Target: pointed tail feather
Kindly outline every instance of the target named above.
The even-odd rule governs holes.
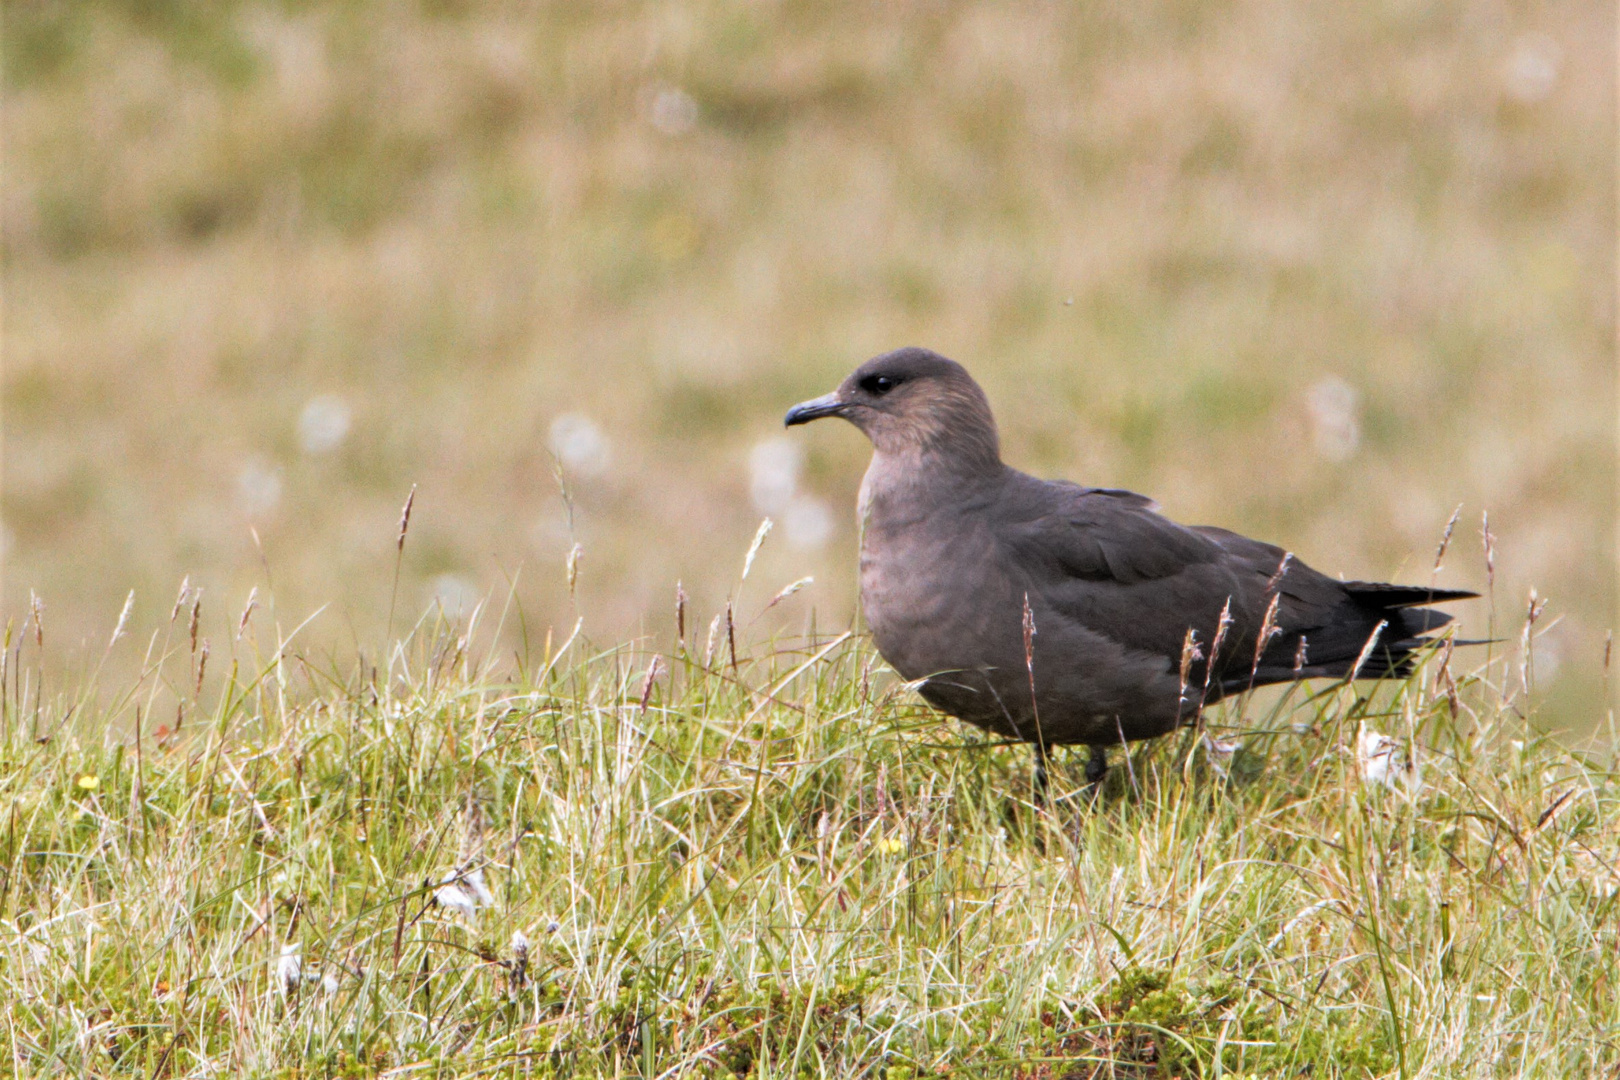
[[[1385,583],[1352,581],[1343,583],[1344,589],[1354,598],[1375,607],[1390,609],[1412,607],[1459,600],[1478,598],[1479,594],[1471,591],[1446,589]]]

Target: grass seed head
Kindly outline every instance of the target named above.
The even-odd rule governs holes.
[[[1488,586],[1494,587],[1495,551],[1495,538],[1490,529],[1488,510],[1482,513],[1481,537],[1487,573],[1487,580]]]
[[[745,556],[741,580],[746,581],[759,551],[766,538],[773,528],[773,522],[771,518],[767,517],[762,520],[750,545]]]
[[[1184,637],[1183,647],[1181,653],[1179,672],[1180,683],[1183,697],[1189,684],[1192,665],[1203,658],[1203,654],[1198,642],[1197,631],[1189,627]]]
[[[122,608],[114,629],[106,647],[110,650],[123,634],[127,626],[132,609],[135,596],[133,589],[128,594]]]
[[[180,612],[184,607],[190,591],[189,576],[184,576],[169,620],[171,628],[178,619]]]
[[[571,547],[565,562],[566,577],[569,594],[571,599],[576,598],[576,593],[580,559],[583,555],[583,546],[576,541]]]
[[[1442,536],[1437,547],[1432,573],[1437,575],[1441,568],[1444,557],[1452,538],[1455,527],[1460,517],[1464,505],[1459,503],[1445,526]]]
[[[396,545],[396,552],[402,554],[405,543],[417,486],[413,484],[403,505],[399,522]]]
[[[662,665],[661,657],[655,656],[649,662],[642,684],[639,702],[639,714],[645,714]]]
[[[240,641],[249,623],[251,616],[257,605],[257,586],[251,588],[240,620],[235,640]]]
[[[1266,649],[1272,639],[1282,633],[1277,624],[1277,619],[1280,601],[1280,592],[1273,592],[1263,617],[1260,632],[1257,636],[1251,669],[1251,681],[1257,677],[1259,667]]]
[[[1267,580],[1266,591],[1271,592],[1276,591],[1284,578],[1294,557],[1291,552],[1285,552],[1272,576]]]
[[[1217,628],[1211,643],[1205,674],[1205,684],[1206,690],[1210,687],[1216,666],[1218,655],[1233,621],[1231,613],[1231,598],[1227,597],[1218,619]]]
[[[735,624],[732,601],[728,600],[724,612],[726,636],[731,671],[735,675],[738,669],[738,658],[736,641]]]
[[[766,606],[764,610],[769,610],[782,600],[792,596],[814,582],[814,578],[810,575],[798,579],[781,589]]]
[[[681,582],[677,581],[676,587],[675,610],[678,648],[684,653],[686,634],[686,627],[685,623],[687,602],[688,598]]]
[[[712,665],[719,632],[723,615],[717,614],[711,621],[706,642],[704,656],[704,666],[707,667]]]

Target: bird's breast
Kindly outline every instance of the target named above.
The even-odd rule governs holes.
[[[880,653],[906,680],[985,664],[985,638],[993,630],[986,622],[1005,609],[1003,584],[990,557],[991,536],[986,528],[946,507],[928,514],[890,513],[883,498],[865,499],[860,560],[860,585],[863,613]],[[965,652],[962,643],[973,642],[975,647]]]

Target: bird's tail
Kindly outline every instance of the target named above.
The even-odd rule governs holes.
[[[1233,693],[1249,687],[1307,678],[1366,679],[1404,678],[1410,675],[1424,648],[1440,640],[1428,635],[1452,622],[1452,616],[1423,605],[1478,597],[1476,592],[1368,582],[1345,582],[1343,588],[1369,618],[1367,637],[1360,642],[1345,641],[1330,655],[1311,655],[1310,640],[1306,639],[1303,664],[1299,652],[1294,654],[1294,663],[1282,662],[1281,654],[1272,654],[1252,673],[1223,680],[1222,693]],[[1478,644],[1471,640],[1459,640],[1456,644]]]
[[[1444,602],[1478,598],[1479,594],[1471,591],[1370,582],[1351,581],[1343,583],[1343,587],[1352,598],[1371,608],[1390,610],[1418,607]],[[1441,623],[1449,621],[1449,616],[1441,615]],[[1442,613],[1428,613],[1438,615]]]

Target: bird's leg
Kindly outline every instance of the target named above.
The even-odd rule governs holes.
[[[1046,746],[1040,742],[1032,743],[1034,754],[1033,786],[1035,797],[1040,804],[1045,805],[1048,801],[1049,780],[1047,767],[1048,763],[1048,752]]]
[[[1090,794],[1094,797],[1099,793],[1108,769],[1108,761],[1106,747],[1102,745],[1092,745],[1084,773]]]

